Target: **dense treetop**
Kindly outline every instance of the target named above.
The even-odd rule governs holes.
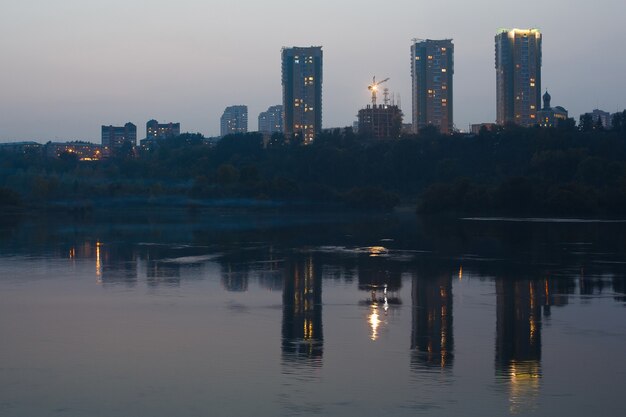
[[[42,152],[13,153],[0,151],[0,199],[3,206],[20,204],[46,205],[56,201],[82,201],[124,196],[146,201],[165,196],[177,196],[196,201],[220,198],[248,198],[252,199],[315,202],[340,202],[355,206],[375,208],[391,208],[401,200],[418,206],[424,212],[448,211],[485,214],[621,215],[626,209],[626,113],[615,116],[613,129],[608,130],[587,121],[578,128],[571,122],[559,128],[524,128],[509,126],[491,131],[483,130],[477,135],[440,135],[435,129],[425,128],[419,135],[390,140],[374,140],[352,134],[351,129],[326,131],[308,146],[286,141],[280,134],[265,139],[258,133],[227,136],[212,147],[199,134],[187,134],[161,141],[155,149],[133,153],[129,148],[103,161],[78,161],[74,155],[65,154],[58,158],[49,158]]]

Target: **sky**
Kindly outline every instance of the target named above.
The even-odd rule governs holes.
[[[219,135],[219,119],[226,106],[245,103],[249,109],[249,130],[256,130],[258,113],[281,102],[280,50],[285,46],[323,46],[323,128],[351,126],[359,109],[371,101],[367,87],[374,75],[379,79],[390,77],[386,85],[400,99],[406,122],[410,122],[411,106],[410,48],[412,38],[453,39],[455,45],[454,120],[458,129],[467,129],[469,124],[495,121],[494,35],[499,27],[539,28],[543,35],[542,87],[552,94],[552,105],[562,105],[576,119],[584,112],[598,108],[613,112],[626,107],[626,57],[624,53],[626,4],[623,0],[532,0],[520,1],[498,0],[389,0],[385,2],[366,0],[168,0],[0,0],[0,142],[85,140],[100,143],[100,125],[122,125],[130,120],[138,126],[138,138],[145,137],[145,123],[153,118],[161,122],[181,122],[181,130],[212,136]]]

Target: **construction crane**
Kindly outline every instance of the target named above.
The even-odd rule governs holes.
[[[376,104],[377,95],[378,87],[379,85],[384,83],[390,79],[388,78],[387,78],[381,81],[377,82],[375,76],[373,78],[373,83],[368,86],[368,90],[370,90],[372,95],[372,105],[375,106]]]

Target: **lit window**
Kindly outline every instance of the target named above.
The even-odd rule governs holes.
[[[431,56],[430,54],[428,57],[429,60],[432,60],[433,58],[432,54]]]
[[[447,69],[446,68],[442,68],[441,71],[442,73],[446,73],[447,71]]]

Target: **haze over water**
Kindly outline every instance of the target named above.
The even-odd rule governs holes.
[[[488,221],[418,219],[411,212],[384,215],[277,210],[249,211],[212,209],[193,212],[131,212],[122,217],[100,212],[81,218],[50,217],[9,219],[0,228],[0,416],[127,416],[284,415],[367,416],[450,415],[621,416],[626,411],[619,395],[625,389],[626,365],[622,359],[626,346],[626,224],[619,222]]]

